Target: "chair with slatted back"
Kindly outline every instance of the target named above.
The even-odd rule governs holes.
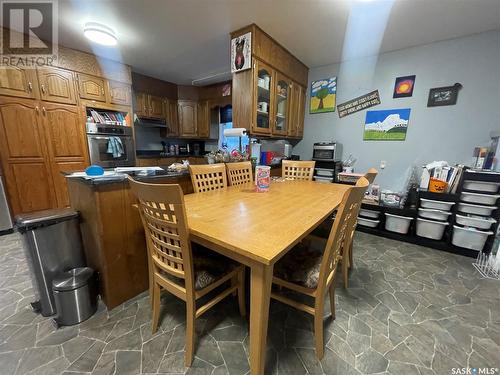
[[[287,179],[302,180],[307,180],[312,181],[314,172],[315,161],[308,161],[286,160],[282,160],[282,177]]]
[[[325,296],[329,292],[331,313],[335,319],[334,285],[337,271],[337,266],[341,258],[342,247],[356,224],[357,215],[369,181],[361,177],[360,183],[345,192],[340,206],[337,211],[337,215],[333,223],[328,240],[317,237],[307,247],[304,243],[300,243],[275,264],[273,282],[282,289],[286,288],[314,298],[314,307],[294,300],[278,292],[272,292],[271,297],[277,300],[306,312],[314,316],[314,325],[316,356],[321,360],[324,354],[323,323]]]
[[[138,182],[129,177],[130,186],[133,192],[137,196],[139,209],[146,236],[148,255],[150,290],[152,297],[152,329],[153,333],[157,331],[160,314],[160,290],[164,289],[186,302],[186,347],[185,360],[186,366],[190,366],[192,362],[194,353],[195,331],[194,327],[195,319],[202,315],[210,308],[231,294],[237,294],[241,316],[245,316],[244,277],[244,266],[218,254],[211,252],[207,249],[199,248],[192,249],[186,217],[183,192],[178,184],[164,185]],[[229,281],[230,286],[206,303],[198,307],[197,300]]]
[[[231,186],[240,185],[253,182],[252,165],[250,161],[244,161],[246,162],[241,162],[227,163],[226,165],[229,184]]]
[[[220,163],[218,164],[194,165],[189,166],[194,192],[197,193],[227,188],[227,184],[226,167],[224,163]]]
[[[344,249],[343,248],[342,260],[343,258],[342,265],[343,278],[344,284],[344,288],[348,288],[348,278],[349,270],[353,265],[353,242],[355,230],[356,227],[353,227],[348,240]],[[370,168],[364,177],[371,185],[373,183],[378,173],[378,171],[374,168]]]

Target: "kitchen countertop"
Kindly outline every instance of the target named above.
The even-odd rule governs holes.
[[[134,172],[122,173],[117,173],[112,175],[97,177],[92,179],[88,179],[84,177],[67,177],[70,175],[65,173],[65,177],[90,185],[102,185],[107,184],[120,183],[126,180],[128,175],[133,176],[135,180],[145,182],[156,179],[161,178],[172,178],[189,177],[189,170],[180,171],[180,172],[164,170],[158,170],[146,175],[139,175]]]
[[[154,158],[186,158],[190,157],[197,158],[204,158],[204,155],[165,155],[159,151],[145,151],[137,150],[136,153],[136,157],[141,159]]]

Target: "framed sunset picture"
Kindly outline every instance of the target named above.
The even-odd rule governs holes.
[[[393,95],[393,98],[411,97],[412,95],[415,83],[416,75],[411,76],[397,77],[395,83]]]

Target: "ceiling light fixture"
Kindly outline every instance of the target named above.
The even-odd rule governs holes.
[[[117,37],[112,29],[102,24],[94,22],[89,22],[85,24],[84,33],[85,37],[94,42],[102,45],[109,46],[113,46],[117,44]]]

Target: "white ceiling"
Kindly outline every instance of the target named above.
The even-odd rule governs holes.
[[[91,52],[129,64],[137,72],[181,84],[190,84],[192,80],[229,71],[229,32],[254,22],[286,47],[309,67],[321,66],[361,55],[390,51],[500,28],[500,0],[322,0],[100,0],[59,0],[59,43],[65,46]],[[116,31],[119,41],[117,48],[91,46],[83,36],[83,25],[90,20],[108,25]],[[228,75],[219,75],[219,81]]]

